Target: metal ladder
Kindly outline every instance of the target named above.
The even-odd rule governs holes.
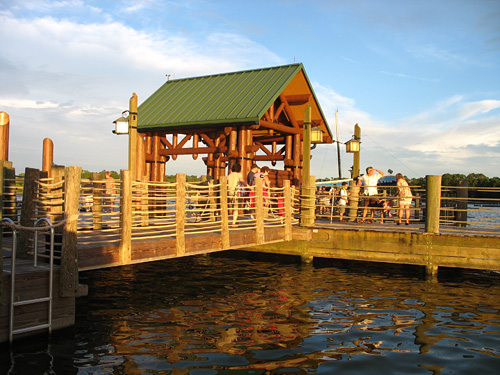
[[[17,243],[17,239],[18,229],[12,229],[13,236],[12,247],[11,274],[10,314],[9,327],[9,343],[13,342],[14,335],[48,328],[49,334],[52,332],[53,287],[53,283],[54,237],[54,229],[51,222],[48,218],[41,218],[35,222],[35,228],[39,226],[40,223],[45,222],[50,228],[50,250],[49,273],[49,296],[38,298],[19,301],[15,301],[15,278]],[[47,323],[19,329],[14,329],[14,317],[15,307],[29,305],[44,302],[48,302],[48,321]],[[39,267],[37,259],[38,251],[38,243],[37,228],[34,232],[34,256],[33,263],[34,267]],[[2,219],[2,224],[7,223],[11,225],[15,223],[9,218]],[[40,227],[40,229],[45,229],[44,227]]]

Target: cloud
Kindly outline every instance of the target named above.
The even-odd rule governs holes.
[[[271,66],[283,63],[282,59],[259,44],[240,35],[223,33],[188,36],[163,32],[151,32],[139,31],[115,21],[103,23],[94,22],[85,24],[51,17],[19,18],[5,12],[0,14],[0,34],[10,36],[3,40],[0,55],[0,80],[7,83],[0,93],[0,109],[9,113],[11,120],[10,157],[21,170],[26,166],[35,167],[40,163],[42,139],[48,137],[54,141],[56,164],[80,165],[85,169],[94,170],[126,168],[126,137],[118,137],[111,134],[112,123],[128,105],[128,100],[134,91],[139,95],[139,104],[165,82],[167,73],[176,78],[255,68],[255,56],[259,56],[259,64]],[[189,173],[190,168],[198,174],[204,173],[204,166],[202,162],[186,166],[187,159],[180,158],[168,168]],[[58,5],[46,3],[39,6]],[[25,3],[25,7],[36,5]]]

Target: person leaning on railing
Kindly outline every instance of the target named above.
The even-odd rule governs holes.
[[[410,188],[407,182],[401,173],[397,173],[395,177],[397,182],[397,186],[399,193],[399,208],[398,215],[399,219],[396,225],[401,225],[404,212],[406,215],[406,220],[405,225],[409,225],[409,222],[411,214],[410,207],[412,200],[413,196]]]
[[[368,211],[368,207],[376,204],[379,199],[377,186],[378,180],[384,176],[384,172],[381,171],[370,166],[366,168],[366,174],[359,177],[359,180],[363,182],[364,188],[364,195],[368,197],[364,199],[364,208],[362,220],[359,222],[364,222]],[[368,221],[368,223],[372,223],[374,212],[372,209],[371,216],[371,220]],[[373,173],[377,171],[377,174]]]

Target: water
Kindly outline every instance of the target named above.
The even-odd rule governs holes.
[[[0,373],[25,374],[170,374],[177,375],[254,374],[497,374],[500,367],[500,274],[457,270],[440,270],[439,282],[425,281],[420,268],[322,260],[316,259],[314,265],[302,265],[294,258],[236,252],[228,252],[210,256],[200,256],[82,273],[80,282],[89,284],[89,296],[79,300],[76,327],[52,335],[49,344],[43,338],[17,343],[12,354],[5,350],[0,358]]]

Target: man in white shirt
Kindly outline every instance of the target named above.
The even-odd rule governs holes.
[[[363,217],[361,222],[365,222],[365,219],[368,211],[368,207],[375,204],[379,198],[378,195],[378,190],[377,188],[378,180],[384,176],[384,172],[381,171],[372,167],[367,167],[365,175],[359,177],[359,180],[363,182],[364,188],[364,195],[368,197],[363,200],[365,201],[364,206]],[[371,216],[373,220],[374,212],[372,210]],[[377,171],[377,174],[373,173]],[[371,220],[368,222],[371,223]]]

